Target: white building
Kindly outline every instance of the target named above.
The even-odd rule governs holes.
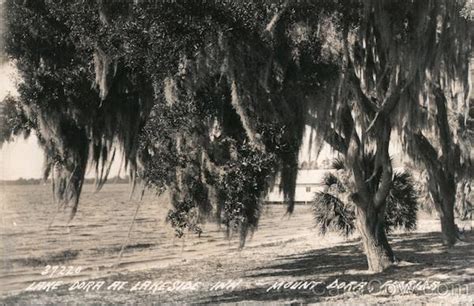
[[[323,179],[326,173],[335,171],[330,169],[317,169],[313,170],[299,170],[298,173],[295,192],[295,203],[304,203],[306,204],[310,202],[314,199],[315,192],[322,191],[324,188]],[[284,201],[283,193],[279,189],[279,179],[277,179],[274,186],[266,197],[265,202],[270,203],[283,203]]]

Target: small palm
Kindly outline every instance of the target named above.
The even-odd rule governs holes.
[[[337,159],[333,164],[334,172],[329,172],[325,175],[323,183],[325,187],[323,191],[316,193],[313,202],[313,211],[315,219],[321,233],[324,234],[330,231],[336,232],[344,236],[349,236],[355,231],[355,205],[351,200],[352,190],[354,190],[351,185],[350,172],[345,169],[343,160]],[[408,231],[412,231],[416,228],[418,205],[418,194],[415,188],[410,172],[406,171],[394,172],[391,189],[386,200],[385,224],[387,232],[397,228],[401,228]],[[364,167],[367,173],[372,173],[374,162],[373,155],[369,154],[365,157]],[[380,181],[377,175],[372,181],[368,182],[369,188],[373,188]]]

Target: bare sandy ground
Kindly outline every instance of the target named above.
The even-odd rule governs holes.
[[[466,233],[466,241],[451,250],[444,248],[440,242],[438,221],[425,216],[419,222],[418,230],[413,233],[395,233],[389,238],[401,263],[381,274],[367,274],[365,259],[356,236],[348,241],[333,235],[320,237],[314,227],[309,207],[299,206],[291,218],[283,217],[283,207],[269,207],[263,213],[260,228],[242,251],[238,249],[236,239],[226,241],[217,228],[210,226],[201,238],[190,237],[183,241],[170,239],[165,232],[158,232],[162,239],[155,237],[152,244],[148,236],[157,229],[151,226],[149,234],[138,223],[131,242],[132,247],[126,249],[122,263],[117,267],[109,266],[116,258],[117,250],[127,231],[128,224],[124,225],[113,243],[103,235],[111,229],[106,227],[98,236],[88,236],[89,242],[78,239],[85,231],[79,230],[69,234],[72,243],[61,248],[56,247],[53,251],[25,254],[18,251],[17,256],[5,264],[1,281],[12,290],[4,291],[0,301],[7,304],[16,303],[24,304],[93,303],[127,304],[146,303],[225,303],[236,304],[287,303],[369,304],[382,303],[412,304],[417,303],[474,304],[474,237],[472,232]],[[52,257],[46,255],[71,250],[70,246],[76,246],[77,254],[56,263],[86,266],[87,270],[76,278],[63,278],[64,284],[52,291],[25,292],[26,285],[43,279],[32,277],[19,279],[12,276],[16,273],[28,273],[38,275],[42,268]],[[98,290],[70,290],[73,283],[79,280],[102,281],[106,284]],[[195,289],[166,290],[171,286],[159,287],[160,282],[177,282],[174,284],[188,284]],[[438,284],[429,290],[421,287],[414,288],[399,286],[410,281],[421,283]],[[114,291],[106,287],[117,281],[127,281],[122,290]],[[102,252],[92,252],[88,244],[108,246]],[[336,283],[355,284],[338,290],[328,288]],[[304,282],[318,285],[312,288],[290,288]],[[76,225],[78,229],[82,223],[90,225],[91,221],[83,216]],[[153,208],[146,206],[142,216],[152,215]],[[143,290],[131,290],[139,281]],[[356,285],[370,284],[356,291]],[[43,243],[44,248],[51,248],[46,239]],[[224,284],[223,288],[215,288],[217,282]],[[150,282],[154,287],[143,285],[146,281]],[[107,196],[117,192],[111,188]],[[22,220],[29,224],[33,219]],[[279,287],[275,283],[286,284]],[[149,225],[145,219],[143,225]],[[8,225],[8,219],[3,223]]]

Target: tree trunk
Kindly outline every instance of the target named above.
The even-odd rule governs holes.
[[[458,234],[457,227],[455,223],[454,212],[454,202],[455,200],[453,195],[447,195],[444,197],[440,197],[438,203],[435,202],[435,206],[438,212],[440,219],[443,244],[449,247],[454,246],[458,239]]]
[[[356,191],[349,196],[356,206],[356,225],[360,233],[367,259],[369,271],[377,273],[382,272],[394,263],[394,258],[393,251],[388,242],[385,232],[385,217],[386,199],[390,191],[392,184],[393,174],[390,157],[388,151],[391,132],[390,120],[382,113],[378,113],[373,120],[376,128],[376,150],[374,154],[373,167],[368,167],[364,160],[364,145],[357,133],[356,129],[352,129],[352,134],[349,143],[347,147],[346,160],[347,165],[352,171],[354,182],[353,190]]]
[[[456,200],[455,193],[456,189],[454,179],[450,180],[444,179],[442,186],[436,181],[429,177],[428,185],[429,183],[429,190],[433,200],[434,205],[438,213],[440,219],[443,244],[449,247],[454,246],[458,239],[458,234],[457,227],[455,223],[454,212],[455,198]]]
[[[459,193],[458,191],[459,196],[457,196],[458,201],[456,205],[455,211],[457,211],[459,217],[462,221],[470,219],[469,218],[469,214],[472,208],[468,199],[471,189],[470,184],[471,186],[470,179],[471,178],[464,178],[459,185]]]
[[[356,216],[357,227],[360,232],[368,264],[368,270],[377,273],[383,271],[390,266],[391,266],[394,261],[393,251],[388,242],[385,232],[383,213],[377,212],[373,206],[369,206],[365,207],[357,207]]]
[[[396,259],[393,250],[390,245],[387,238],[386,234],[385,225],[384,223],[379,223],[377,234],[378,235],[378,239],[382,244],[387,254],[391,260],[392,263],[396,261]]]
[[[458,240],[458,234],[457,227],[454,220],[454,209],[456,197],[456,180],[461,168],[461,153],[459,144],[454,142],[448,119],[448,101],[444,91],[438,86],[434,86],[433,89],[437,111],[436,116],[436,123],[439,133],[438,137],[442,155],[438,156],[438,152],[430,141],[425,137],[421,131],[417,132],[414,139],[417,151],[425,165],[428,171],[428,185],[430,193],[433,199],[434,205],[440,217],[443,243],[451,248]]]
[[[454,214],[452,209],[440,214],[441,223],[441,227],[443,242],[446,246],[451,247],[457,242],[458,238],[457,227],[454,220]]]

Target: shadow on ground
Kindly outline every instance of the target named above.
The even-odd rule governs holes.
[[[260,283],[257,287],[225,292],[221,295],[208,296],[198,301],[200,303],[215,303],[219,302],[232,303],[246,301],[274,301],[278,300],[293,301],[318,302],[331,296],[331,300],[339,295],[348,295],[342,290],[337,291],[325,289],[325,286],[337,280],[347,282],[365,282],[376,280],[379,284],[387,281],[438,280],[443,284],[444,291],[458,285],[472,286],[474,275],[473,269],[469,269],[474,261],[473,235],[466,236],[466,241],[449,250],[440,243],[440,232],[430,232],[428,233],[399,234],[391,237],[392,246],[401,263],[381,273],[375,274],[368,274],[366,260],[357,241],[348,242],[338,246],[316,250],[310,252],[283,257],[274,265],[261,267],[257,270],[247,271],[245,279],[247,282],[267,280],[264,284]],[[317,287],[313,290],[298,290],[284,289],[267,291],[276,281],[320,281],[324,283]],[[362,294],[371,294],[366,289]]]

